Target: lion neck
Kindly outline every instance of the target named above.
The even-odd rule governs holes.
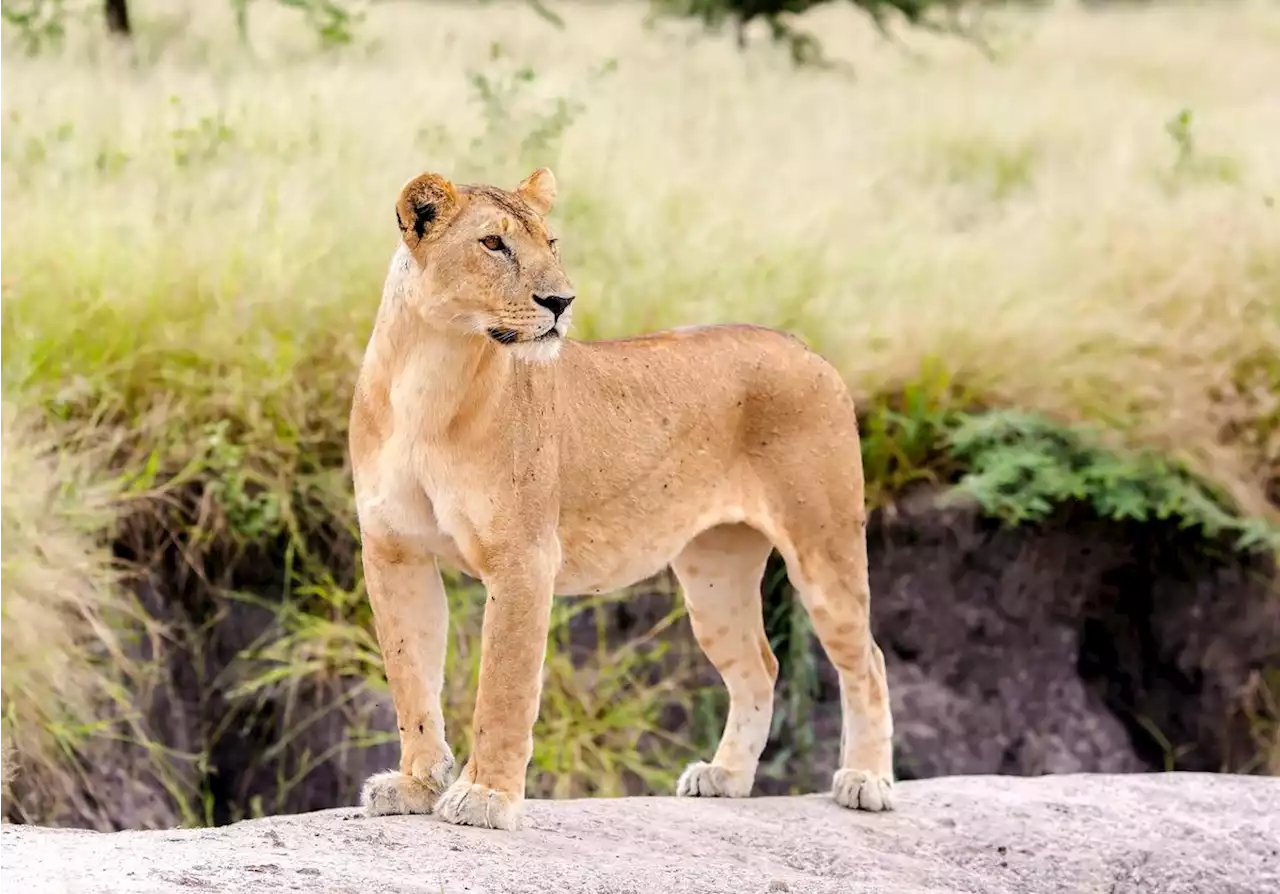
[[[554,364],[527,362],[508,347],[497,344],[486,335],[464,332],[428,321],[406,304],[382,314],[375,328],[371,353],[388,381],[393,414],[397,425],[410,425],[434,441],[469,441],[487,438],[532,416],[544,417],[555,401]]]

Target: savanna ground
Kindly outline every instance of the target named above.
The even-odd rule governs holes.
[[[391,741],[386,729],[341,713],[364,693],[386,696],[360,579],[344,437],[350,393],[396,236],[390,205],[401,183],[421,169],[509,186],[538,164],[554,168],[562,191],[553,219],[578,295],[574,336],[605,339],[673,325],[738,320],[791,329],[841,368],[861,407],[870,504],[886,508],[916,482],[956,487],[1011,524],[1034,524],[1064,501],[1084,501],[1105,518],[1171,518],[1234,550],[1280,550],[1280,8],[1264,3],[1003,9],[986,16],[990,56],[963,41],[906,30],[891,44],[852,9],[824,7],[801,20],[849,70],[798,69],[762,33],[745,48],[682,21],[647,22],[643,3],[560,4],[561,29],[522,4],[375,3],[342,44],[329,45],[290,8],[254,4],[244,43],[228,3],[134,3],[135,39],[121,47],[93,20],[70,14],[61,43],[36,46],[7,25],[3,45],[3,721],[6,776],[17,773],[6,816],[113,826],[112,805],[87,795],[105,776],[155,778],[169,821],[208,822],[274,809],[270,801],[216,807],[230,739],[285,793],[334,753],[284,755],[294,734],[338,715],[345,729],[332,750]],[[557,605],[530,787],[553,796],[669,790],[683,762],[717,736],[724,703],[687,635],[678,600],[620,637],[616,596]],[[476,585],[454,578],[447,721],[456,752],[464,753],[478,658]],[[776,718],[788,736],[803,725],[804,630],[780,589],[769,619],[791,685]],[[201,701],[194,736],[167,736],[160,667],[176,652]],[[209,641],[206,634],[231,615],[250,619],[244,642]],[[123,742],[133,764],[103,768],[92,755]]]

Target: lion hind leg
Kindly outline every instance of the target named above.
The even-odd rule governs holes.
[[[766,743],[771,721],[777,665],[764,631],[759,587],[772,546],[766,537],[749,526],[738,524],[715,527],[693,538],[672,564],[684,592],[695,637],[728,688],[730,705],[721,741],[711,762],[698,762],[689,766],[679,779],[677,794],[682,796],[723,797],[745,797],[750,794],[759,760]]]
[[[892,722],[883,653],[873,640],[870,625],[870,594],[864,518],[859,502],[852,493],[839,511],[816,520],[812,515],[791,514],[795,522],[778,537],[778,547],[786,562],[789,577],[805,607],[823,649],[838,672],[842,706],[842,728],[840,765],[833,777],[832,796],[843,807],[873,811],[893,809]],[[821,507],[822,502],[815,499],[802,502]]]

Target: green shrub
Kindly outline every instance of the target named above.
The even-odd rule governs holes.
[[[947,450],[964,472],[956,490],[975,499],[985,512],[1015,525],[1042,522],[1065,504],[1084,503],[1100,518],[1122,521],[1151,522],[1171,520],[1213,542],[1226,535],[1233,538],[1236,551],[1267,549],[1280,553],[1280,528],[1264,519],[1243,517],[1227,500],[1174,461],[1146,453],[1118,454],[1103,447],[1097,433],[1087,426],[1065,427],[1033,413],[1007,410],[963,418],[946,436]]]

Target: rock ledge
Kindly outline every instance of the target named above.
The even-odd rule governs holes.
[[[599,894],[825,894],[829,892],[1026,892],[1217,892],[1280,892],[1280,779],[1208,774],[1177,773],[1141,775],[1063,775],[1032,778],[985,776],[952,777],[899,783],[894,814],[862,814],[840,809],[826,796],[754,798],[740,801],[646,798],[528,802],[524,829],[513,834],[451,827],[431,817],[362,818],[355,808],[266,818],[213,829],[104,833],[5,825],[2,835],[4,889],[25,892],[118,892],[122,894],[287,892],[477,894],[540,892]]]

